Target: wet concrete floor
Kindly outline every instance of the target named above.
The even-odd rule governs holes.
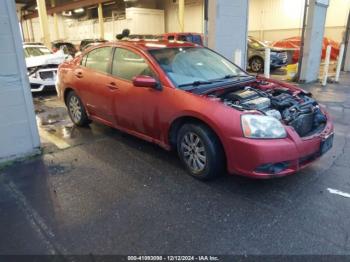
[[[0,254],[218,254],[350,254],[350,148],[349,144],[350,124],[350,74],[342,75],[341,84],[333,84],[323,89],[319,84],[304,86],[323,104],[327,107],[333,118],[336,130],[334,148],[319,161],[296,175],[279,179],[260,181],[234,176],[224,176],[212,182],[204,183],[187,176],[175,153],[167,152],[156,146],[94,122],[89,128],[75,128],[68,118],[64,105],[51,94],[35,96],[34,100],[44,151],[43,155],[0,169]]]

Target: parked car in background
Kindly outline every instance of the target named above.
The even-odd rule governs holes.
[[[251,71],[257,73],[262,71],[264,67],[265,59],[265,48],[269,47],[271,51],[270,60],[270,65],[273,69],[281,67],[287,65],[288,61],[288,56],[287,51],[281,48],[272,47],[267,45],[261,41],[258,40],[252,37],[248,37],[248,50],[247,54],[248,58],[248,65]]]
[[[55,82],[57,74],[58,66],[61,63],[67,58],[66,53],[65,55],[61,49],[54,54],[46,47],[44,45],[32,44],[25,43],[23,46],[25,58],[31,90],[33,92],[40,92],[44,90],[55,90]]]
[[[301,37],[293,37],[285,39],[272,43],[275,48],[276,47],[293,50],[294,51],[292,59],[293,63],[297,63],[299,61],[300,53],[301,41]],[[323,40],[322,50],[322,54],[321,58],[325,60],[327,46],[330,45],[332,46],[331,55],[331,60],[337,60],[339,54],[339,50],[340,46],[339,43],[333,40],[326,37],[324,37]]]
[[[61,64],[56,85],[59,95],[66,104],[71,119],[76,126],[88,125],[92,119],[159,145],[167,150],[176,149],[181,160],[191,175],[202,180],[213,178],[228,170],[229,174],[238,174],[256,178],[270,178],[289,175],[305,167],[327,152],[333,145],[333,124],[326,110],[313,99],[311,94],[291,84],[264,78],[251,76],[228,60],[207,48],[189,43],[161,41],[121,41],[101,45],[91,49],[71,62]]]
[[[109,41],[102,39],[85,39],[81,41],[80,46],[80,51],[84,51],[82,50],[86,49],[86,46],[93,43],[105,43]]]
[[[53,53],[54,53],[62,49],[66,55],[67,53],[73,57],[74,57],[78,50],[76,49],[75,45],[69,42],[59,40],[51,43],[51,49]]]
[[[200,45],[204,45],[203,39],[203,35],[198,33],[190,33],[186,32],[188,33],[167,33],[160,35],[161,39],[171,41],[181,41],[194,43]]]

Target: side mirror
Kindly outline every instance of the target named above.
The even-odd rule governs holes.
[[[133,78],[133,85],[136,87],[142,87],[153,88],[159,90],[161,90],[161,87],[158,81],[152,77],[143,75],[141,75]]]

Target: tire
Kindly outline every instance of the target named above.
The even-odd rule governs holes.
[[[178,154],[181,160],[190,174],[197,179],[202,180],[208,180],[216,178],[223,173],[225,165],[223,149],[219,140],[214,132],[204,125],[203,124],[192,124],[184,124],[180,129],[177,136],[177,148]]]
[[[74,91],[71,91],[67,96],[66,104],[68,109],[68,113],[73,123],[77,126],[86,126],[91,123],[91,122],[88,117],[82,102],[81,100]]]
[[[250,66],[250,70],[254,72],[254,73],[258,73],[262,71],[264,68],[264,60],[262,58],[255,56],[257,57],[253,57],[250,61],[249,66]]]

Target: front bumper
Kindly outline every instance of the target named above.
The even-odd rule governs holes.
[[[271,59],[271,67],[275,67],[276,68],[286,66],[288,63],[287,59],[286,59],[275,58]]]
[[[239,138],[230,138],[230,148],[228,156],[228,171],[232,174],[237,174],[254,178],[265,179],[285,176],[293,174],[304,168],[316,160],[321,156],[321,144],[327,137],[332,136],[334,129],[332,122],[329,119],[326,125],[322,132],[309,137],[300,138],[291,126],[287,128],[288,137],[284,139],[268,139],[270,140]]]
[[[35,93],[36,92],[48,91],[55,90],[55,84],[57,76],[57,69],[53,69],[52,68],[48,69],[41,69],[29,76],[29,80],[31,89],[31,92]]]

